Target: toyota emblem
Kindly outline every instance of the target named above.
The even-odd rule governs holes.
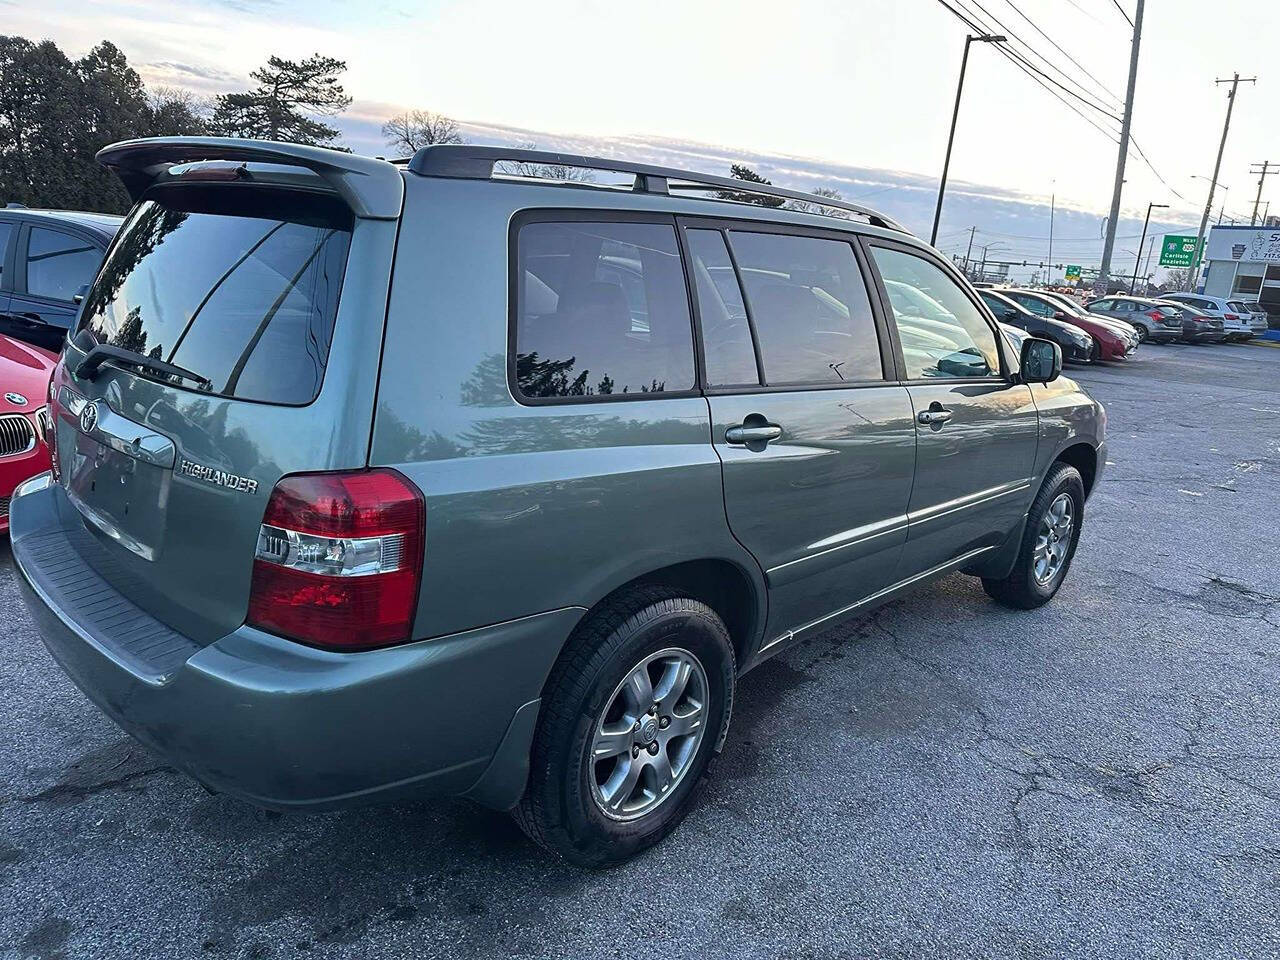
[[[98,422],[98,410],[96,402],[89,402],[82,409],[79,420],[82,431],[86,433],[91,433],[95,428]]]

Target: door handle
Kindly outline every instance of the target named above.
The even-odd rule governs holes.
[[[761,424],[743,425],[733,426],[726,429],[725,438],[729,444],[744,445],[755,443],[763,444],[781,437],[783,431],[779,425],[767,424]]]
[[[923,425],[940,425],[950,421],[953,417],[953,413],[941,406],[941,404],[934,402],[930,407],[930,409],[918,412],[917,417],[917,422]]]

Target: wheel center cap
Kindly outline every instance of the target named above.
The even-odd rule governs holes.
[[[658,728],[658,722],[656,718],[652,717],[648,717],[642,724],[637,736],[637,740],[643,745],[647,745],[656,739]]]

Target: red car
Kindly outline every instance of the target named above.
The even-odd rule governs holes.
[[[9,504],[11,495],[16,486],[33,476],[50,469],[49,451],[45,439],[48,420],[47,395],[51,375],[58,359],[56,354],[11,338],[0,335],[0,533],[7,532],[9,525]]]

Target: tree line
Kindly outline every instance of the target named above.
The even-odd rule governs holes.
[[[34,42],[22,37],[0,35],[0,203],[118,213],[128,210],[129,198],[120,183],[93,159],[98,149],[110,143],[138,137],[212,135],[244,137],[336,146],[340,131],[319,118],[337,115],[351,103],[339,80],[345,62],[318,54],[296,61],[274,56],[251,76],[256,85],[247,91],[222,94],[206,101],[181,88],[158,86],[148,89],[120,49],[106,40],[75,61],[51,41]]]
[[[120,49],[107,40],[73,61],[52,41],[35,42],[18,36],[0,36],[0,206],[7,204],[121,213],[129,209],[129,197],[116,178],[97,163],[94,154],[106,144],[138,137],[212,135],[293,142],[342,149],[339,130],[325,121],[342,113],[352,103],[340,80],[347,63],[318,53],[297,61],[275,56],[250,74],[254,87],[203,99],[182,88],[146,85]],[[380,130],[390,152],[407,156],[425,145],[465,143],[459,123],[443,114],[415,108],[388,119]],[[811,204],[744,191],[716,191],[718,198],[845,217],[845,211],[821,204],[821,199],[840,199],[838,191],[819,187]],[[503,163],[500,173],[590,183],[595,175],[589,170],[559,164]],[[746,183],[767,185],[771,182],[743,164],[732,164],[729,175]]]

